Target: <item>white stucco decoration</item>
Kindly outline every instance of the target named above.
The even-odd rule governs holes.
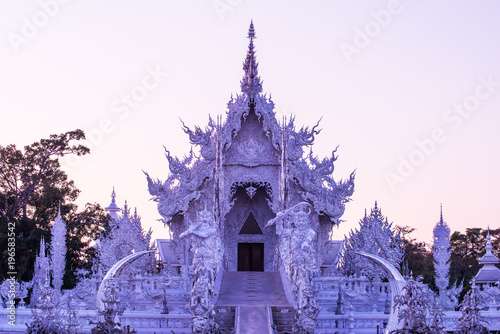
[[[106,274],[99,287],[97,295],[97,299],[96,303],[98,312],[104,311],[104,304],[102,300],[104,293],[104,289],[107,281],[112,278],[119,277],[124,270],[136,260],[140,257],[146,254],[153,252],[153,249],[148,251],[144,251],[128,255],[120,260],[114,265],[109,270]]]
[[[360,255],[370,259],[381,266],[386,270],[390,285],[392,297],[396,296],[401,294],[403,288],[406,283],[404,279],[397,269],[388,261],[376,255],[363,252],[356,252]],[[394,310],[394,299],[391,302],[391,311],[388,323],[384,333],[387,334],[391,333],[394,330],[402,328],[400,323],[398,319],[399,307]]]

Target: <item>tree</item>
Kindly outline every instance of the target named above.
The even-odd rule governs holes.
[[[54,203],[53,199],[75,200],[79,192],[74,186],[73,181],[68,181],[66,173],[60,169],[59,157],[70,154],[83,155],[89,153],[89,149],[83,145],[71,146],[69,141],[86,139],[82,130],[76,130],[57,135],[51,135],[49,139],[43,139],[25,147],[23,152],[19,150],[12,144],[5,147],[0,146],[0,179],[1,203],[5,205],[0,207],[0,214],[2,218],[8,221],[19,219],[46,220],[48,213],[52,218],[57,209],[58,202]]]
[[[412,273],[414,277],[422,277],[424,283],[429,285],[434,290],[434,274],[433,276],[434,269],[432,253],[429,249],[428,245],[423,242],[415,241],[417,240],[408,236],[417,229],[409,226],[396,226],[396,230],[400,233],[404,247],[404,261],[408,274]]]
[[[98,240],[101,234],[109,233],[110,227],[110,217],[104,209],[98,204],[93,204],[87,203],[83,212],[77,213],[73,212],[69,217],[67,223],[68,232],[67,237],[66,273],[64,277],[64,282],[63,289],[71,289],[77,284],[76,270],[80,268],[90,272],[96,256],[96,251],[92,244],[93,240]]]
[[[450,264],[450,281],[453,283],[461,281],[463,278],[464,283],[464,287],[460,299],[463,299],[464,296],[470,289],[471,280],[477,273],[481,267],[479,260],[485,253],[486,238],[488,231],[480,228],[467,228],[465,234],[458,231],[454,232],[450,238],[451,251]],[[500,248],[500,229],[490,230],[492,238],[493,252],[498,255],[498,252]]]
[[[84,267],[89,265],[89,260],[93,257],[89,244],[106,223],[104,210],[96,205],[88,205],[83,213],[76,213],[77,207],[74,203],[80,192],[62,169],[59,162],[60,157],[72,154],[80,156],[89,153],[89,149],[82,145],[72,143],[86,138],[82,130],[75,130],[60,134],[54,135],[24,147],[24,150],[17,149],[16,145],[0,146],[0,261],[5,264],[8,260],[7,245],[8,227],[14,224],[16,237],[16,261],[15,265],[19,280],[28,281],[32,278],[35,258],[38,250],[41,237],[45,238],[46,242],[50,243],[50,221],[55,220],[59,207],[64,220],[69,223],[67,238],[68,257],[67,261],[71,263],[69,270],[73,272],[75,267]],[[65,278],[65,287],[71,287],[75,282],[74,273]],[[6,278],[7,266],[3,264],[0,268],[0,280]]]

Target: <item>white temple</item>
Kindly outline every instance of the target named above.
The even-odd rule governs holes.
[[[487,243],[485,248],[487,253],[479,260],[479,264],[483,265],[474,278],[475,284],[483,285],[492,286],[500,282],[500,269],[496,265],[500,263],[500,260],[492,252],[493,247],[491,243],[491,238],[488,228]]]
[[[64,245],[65,225],[59,214],[53,226],[50,260],[42,242],[36,264],[32,302],[34,312],[19,303],[16,326],[0,324],[0,331],[24,332],[26,323],[57,324],[70,332],[125,333],[133,328],[140,333],[387,333],[402,326],[394,299],[405,292],[405,278],[399,272],[404,260],[404,249],[400,237],[376,203],[370,214],[361,219],[360,226],[343,241],[331,240],[332,228],[339,223],[354,189],[354,173],[341,180],[333,177],[336,149],[329,157],[317,158],[310,148],[319,132],[318,125],[297,129],[292,118],[278,122],[271,97],[264,95],[255,54],[255,30],[252,22],[248,33],[249,45],[244,64],[241,91],[228,101],[226,117],[210,118],[206,127],[183,128],[194,148],[187,157],[180,159],[165,151],[170,166],[164,182],[146,175],[149,191],[158,205],[158,210],[171,235],[151,243],[151,232],[144,231],[137,210],[132,215],[126,202],[122,209],[116,204],[116,194],[113,188],[111,203],[106,209],[111,217],[111,230],[96,241],[97,260],[91,273],[81,272],[81,280],[73,291],[61,291],[64,258],[66,249]],[[436,307],[443,312],[443,326],[452,331],[459,316],[456,297],[462,287],[449,288],[449,228],[442,216],[434,230],[434,255],[438,293],[434,295]],[[500,330],[500,292],[495,280],[482,281],[482,276],[500,272],[488,238],[487,252],[481,263],[485,265],[476,277],[476,283],[488,283],[489,303],[483,314],[491,329]],[[24,300],[28,285],[19,286],[18,300]],[[4,308],[2,316],[10,311]]]

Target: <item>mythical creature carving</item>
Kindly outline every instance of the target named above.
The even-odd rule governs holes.
[[[285,128],[286,134],[286,144],[287,156],[288,160],[293,161],[300,160],[303,156],[304,152],[302,147],[312,145],[314,141],[315,137],[314,136],[320,133],[321,130],[315,130],[319,125],[319,121],[311,130],[307,127],[303,127],[297,132],[295,129],[295,119],[293,116],[289,121]]]
[[[246,95],[242,94],[235,97],[234,99],[231,94],[231,99],[227,105],[228,110],[227,117],[225,124],[222,130],[221,139],[221,144],[223,148],[227,150],[231,145],[234,138],[241,128],[242,124],[248,115],[250,110],[249,101]]]
[[[29,325],[28,323],[26,333],[33,334],[42,332],[55,333],[61,333],[65,331],[65,322],[61,315],[60,310],[54,308],[56,304],[56,294],[53,288],[49,284],[48,280],[43,284],[45,285],[39,287],[38,292],[37,299],[35,302],[37,309],[32,309],[33,320]]]
[[[181,239],[192,236],[192,247],[193,259],[190,271],[192,286],[188,296],[190,300],[187,307],[193,317],[193,333],[205,333],[205,329],[210,327],[213,321],[210,317],[213,306],[212,302],[216,294],[215,287],[215,282],[219,269],[221,265],[222,251],[220,236],[215,224],[213,214],[206,210],[204,210],[198,214],[197,221],[178,237]]]
[[[266,228],[276,223],[276,231],[279,237],[280,247],[280,256],[285,268],[285,271],[292,284],[295,301],[294,307],[299,317],[297,322],[298,330],[307,333],[313,333],[314,331],[316,317],[320,310],[316,302],[316,292],[313,286],[313,278],[319,274],[319,268],[317,264],[316,244],[317,240],[316,232],[310,227],[309,216],[313,210],[309,203],[302,202],[280,212],[272,219],[267,223]]]
[[[331,157],[319,161],[317,157],[314,157],[311,150],[308,156],[291,162],[288,166],[290,179],[300,186],[299,192],[304,200],[314,203],[314,209],[317,214],[327,216],[332,223],[339,224],[340,218],[344,212],[345,205],[349,200],[354,191],[354,183],[355,173],[353,172],[348,180],[337,182],[333,179],[331,175],[334,169],[334,163],[338,157],[335,156],[336,150],[334,150]]]
[[[190,203],[194,200],[198,199],[200,195],[199,189],[205,180],[209,180],[213,178],[213,168],[215,168],[215,161],[210,161],[194,157],[193,151],[186,157],[182,160],[171,156],[169,151],[165,149],[171,174],[163,184],[160,180],[152,180],[149,175],[145,173],[147,178],[149,191],[155,201],[158,202],[158,211],[163,217],[163,222],[168,225],[176,214],[184,214],[188,209]]]
[[[209,118],[209,122],[204,131],[200,127],[196,126],[194,132],[191,130],[181,121],[183,125],[183,129],[186,134],[188,134],[191,144],[200,146],[200,153],[202,157],[206,160],[211,161],[215,160],[216,156],[216,141],[212,136],[216,127],[214,122],[210,116]]]

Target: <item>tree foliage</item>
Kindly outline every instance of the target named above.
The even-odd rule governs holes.
[[[396,228],[399,232],[401,236],[405,251],[404,256],[404,262],[406,274],[410,274],[411,273],[414,278],[419,276],[423,278],[423,282],[427,284],[432,288],[434,288],[434,270],[433,257],[428,245],[423,242],[418,241],[414,238],[408,236],[417,229],[409,226],[396,226]]]
[[[488,231],[480,228],[468,228],[464,234],[456,230],[450,237],[451,254],[450,261],[450,279],[452,283],[464,281],[464,287],[460,300],[470,290],[471,280],[477,273],[481,267],[479,261],[485,253],[485,247],[487,240]],[[492,237],[493,251],[498,257],[500,246],[500,229],[489,230]]]
[[[0,185],[1,197],[0,214],[4,220],[29,219],[36,221],[47,221],[47,217],[54,217],[58,203],[54,203],[54,199],[62,199],[74,202],[79,192],[74,186],[73,181],[69,181],[65,172],[60,169],[59,157],[70,154],[83,155],[89,153],[89,149],[82,145],[71,146],[69,141],[85,139],[85,135],[82,130],[76,130],[57,135],[51,135],[49,139],[43,139],[30,145],[25,146],[24,153],[12,144],[5,147],[0,146]]]
[[[16,244],[16,268],[19,280],[28,281],[32,279],[34,264],[41,237],[45,238],[46,242],[50,242],[50,222],[56,218],[59,207],[63,218],[68,224],[67,245],[67,262],[71,264],[69,268],[70,274],[65,276],[65,289],[75,284],[74,269],[78,267],[87,267],[93,255],[92,250],[89,246],[91,241],[106,222],[104,210],[97,205],[88,205],[82,213],[76,213],[77,207],[74,203],[80,192],[62,169],[59,160],[63,156],[74,154],[80,156],[89,153],[89,149],[82,145],[73,143],[86,138],[84,132],[80,130],[75,130],[60,134],[54,134],[47,138],[26,146],[21,150],[14,145],[0,146],[0,261],[7,264],[7,240],[8,224],[15,224]],[[7,266],[0,266],[0,280],[6,278]]]
[[[63,289],[71,289],[77,284],[76,269],[84,269],[90,272],[96,255],[95,249],[92,244],[93,241],[99,239],[100,234],[110,230],[109,224],[110,218],[106,211],[98,204],[93,204],[87,203],[84,210],[78,213],[74,212],[68,215],[67,226],[68,231],[67,238],[66,272],[64,279]]]

